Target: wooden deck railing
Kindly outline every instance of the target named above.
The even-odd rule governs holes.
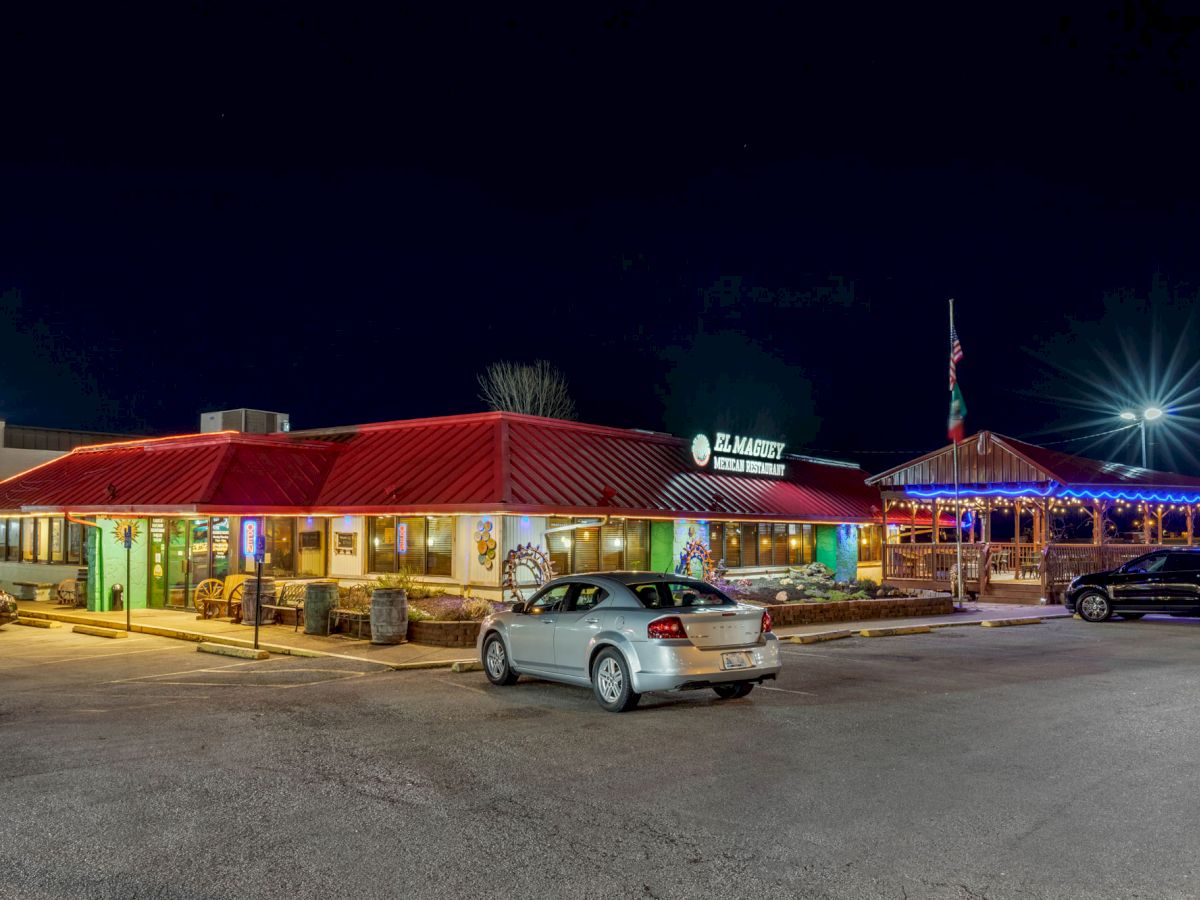
[[[1056,593],[1065,589],[1072,579],[1079,575],[1108,570],[1153,550],[1160,549],[1160,545],[1132,544],[1105,544],[1101,545],[1079,544],[1050,544],[1046,549],[1042,579],[1043,585],[1048,591]]]
[[[956,546],[952,544],[888,544],[883,547],[882,564],[882,576],[884,580],[910,580],[950,582],[956,561]],[[963,580],[977,581],[979,572],[980,544],[964,544],[962,548],[963,558]]]
[[[1026,578],[1036,579],[1039,575],[1041,559],[1041,548],[1030,543],[1017,544],[1009,542],[990,542],[990,573],[991,577]]]

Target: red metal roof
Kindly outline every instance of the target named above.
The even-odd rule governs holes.
[[[325,446],[282,442],[271,436],[219,433],[84,447],[0,482],[0,510],[97,512],[195,511],[252,507],[281,510],[307,506],[330,470],[335,451]]]
[[[0,483],[0,510],[143,511],[346,513],[428,513],[461,511],[659,516],[859,522],[878,521],[878,495],[864,484],[864,473],[856,467],[787,457],[785,478],[756,478],[697,469],[686,441],[671,436],[504,413],[485,413],[271,435],[212,434],[84,448]]]

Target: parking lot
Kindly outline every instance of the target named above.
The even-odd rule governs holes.
[[[1146,897],[1195,897],[1200,836],[1195,829],[1200,622],[1151,619],[1095,626],[1067,619],[1010,629],[954,628],[928,634],[786,647],[784,677],[744,700],[721,702],[708,693],[649,696],[629,715],[604,714],[584,690],[535,681],[497,690],[478,673],[403,672],[351,660],[279,658],[250,662],[197,654],[191,644],[138,635],[115,641],[10,625],[0,632],[0,863],[14,897],[463,896]]]

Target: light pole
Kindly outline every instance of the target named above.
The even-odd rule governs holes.
[[[1151,406],[1144,409],[1140,415],[1130,410],[1120,412],[1120,419],[1127,421],[1138,421],[1140,428],[1141,436],[1141,467],[1146,470],[1148,466],[1146,423],[1158,419],[1164,414],[1161,408]]]

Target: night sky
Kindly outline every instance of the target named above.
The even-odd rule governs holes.
[[[477,411],[476,374],[492,361],[548,359],[566,372],[583,421],[685,433],[725,426],[880,468],[946,441],[947,298],[956,297],[968,433],[981,428],[1134,463],[1132,432],[1068,441],[1112,428],[1121,406],[1162,402],[1174,411],[1153,462],[1199,472],[1189,408],[1196,383],[1192,304],[1200,296],[1199,21],[1171,5],[1090,3],[1073,8],[955,7],[919,18],[905,5],[837,17],[796,5],[422,5],[351,14],[336,6],[186,3],[115,13],[105,4],[0,14],[0,135],[0,416],[25,424],[163,434],[196,428],[200,410],[244,406],[288,411],[296,428]]]

